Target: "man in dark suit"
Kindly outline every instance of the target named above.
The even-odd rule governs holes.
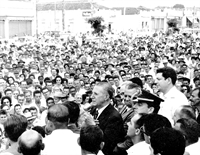
[[[131,118],[135,115],[134,108],[132,106],[133,102],[132,104],[132,96],[136,96],[140,94],[141,90],[141,89],[137,84],[133,83],[128,83],[125,88],[124,95],[124,104],[123,108],[118,112],[121,114],[124,124],[124,128],[126,132],[128,128],[128,127],[127,123],[130,122]]]
[[[192,90],[190,98],[190,102],[191,106],[195,108],[196,109],[197,117],[197,121],[200,125],[200,87],[195,88],[194,90]]]
[[[121,116],[117,110],[110,104],[111,100],[112,99],[114,94],[114,90],[110,84],[106,82],[100,82],[94,87],[92,96],[92,105],[96,107],[98,111],[97,119],[99,123],[99,126],[102,130],[104,134],[104,140],[105,144],[103,150],[102,150],[105,155],[114,155],[113,150],[117,144],[118,143],[123,141],[125,136],[125,132],[123,126],[123,121]]]

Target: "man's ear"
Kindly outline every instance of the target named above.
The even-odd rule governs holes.
[[[80,146],[80,136],[77,140],[78,145]]]
[[[140,129],[136,129],[135,132],[136,135],[139,135],[140,133]]]
[[[105,144],[104,142],[101,142],[100,146],[100,150],[102,150]]]
[[[106,101],[110,98],[109,94],[105,94],[104,99]]]
[[[171,78],[167,78],[167,80],[170,84],[172,81],[172,79]]]
[[[154,109],[154,107],[149,107],[148,110],[148,114],[149,114],[153,113]]]

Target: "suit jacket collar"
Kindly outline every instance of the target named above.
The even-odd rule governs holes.
[[[98,116],[98,120],[102,119],[107,118],[108,115],[110,115],[110,113],[114,107],[110,104],[102,111],[102,113]]]

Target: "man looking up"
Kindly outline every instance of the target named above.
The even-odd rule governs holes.
[[[171,124],[173,124],[173,118],[172,120],[175,111],[177,108],[178,107],[182,105],[188,105],[188,101],[184,94],[179,91],[175,86],[176,80],[177,80],[177,76],[175,71],[173,68],[167,67],[163,67],[165,68],[161,68],[157,69],[156,78],[156,82],[159,90],[163,93],[164,97],[163,98],[165,101],[161,103],[159,113],[160,114],[166,117],[170,120]]]

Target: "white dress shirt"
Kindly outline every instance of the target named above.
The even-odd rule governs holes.
[[[185,148],[185,152],[189,153],[191,155],[199,155],[200,153],[200,140],[198,140],[198,142],[190,145]]]
[[[127,150],[128,155],[150,155],[151,151],[150,152],[149,144],[148,144],[144,141],[138,143],[136,144],[135,144],[130,148]]]
[[[98,109],[98,114],[97,119],[103,111],[109,104],[105,106],[100,109]]]
[[[77,140],[79,136],[79,134],[76,134],[71,131],[72,130],[66,129],[56,129],[48,136],[44,138],[44,142],[45,146],[44,150],[42,151],[42,155],[81,155],[81,148],[78,144]]]
[[[168,118],[172,125],[174,124],[173,119],[172,120],[175,111],[177,108],[183,105],[189,105],[189,103],[185,95],[181,92],[174,86],[175,87],[173,87],[163,96],[164,102],[161,102],[160,106],[160,110],[159,110],[158,114],[165,116],[167,118]]]

